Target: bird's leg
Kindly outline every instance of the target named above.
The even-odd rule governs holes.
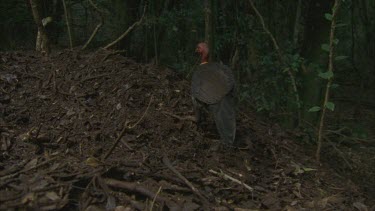
[[[202,110],[201,106],[202,107],[198,101],[193,97],[192,96],[193,108],[195,115],[196,122],[197,126],[201,126],[202,120]]]

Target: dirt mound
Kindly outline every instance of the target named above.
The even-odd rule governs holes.
[[[184,210],[214,209],[219,210],[267,209],[276,210],[327,209],[351,210],[364,206],[364,199],[354,185],[346,184],[331,172],[326,170],[319,170],[305,153],[279,128],[260,121],[250,112],[238,112],[238,135],[244,146],[234,148],[220,145],[212,121],[208,122],[207,130],[198,129],[192,119],[192,109],[189,82],[171,70],[137,63],[130,59],[105,51],[85,54],[76,52],[64,51],[53,54],[48,60],[31,52],[0,53],[0,135],[1,139],[0,172],[0,209],[21,208],[25,207],[46,210],[64,209],[75,210],[113,209],[122,210],[134,209],[143,210],[161,209]]]

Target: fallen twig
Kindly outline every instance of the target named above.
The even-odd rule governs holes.
[[[0,172],[0,177],[2,180],[2,177],[13,173],[20,170],[20,169],[24,167],[27,162],[28,162],[30,161],[26,159],[22,161],[16,165],[11,166],[8,168],[1,171]]]
[[[218,172],[211,169],[210,168],[209,172],[219,176],[225,179],[231,180],[232,181],[238,184],[242,185],[247,189],[252,192],[254,189],[248,185],[239,180],[232,177],[222,172]]]
[[[134,151],[134,150],[130,145],[129,147],[129,143],[128,145],[124,140],[121,139],[121,143],[127,148],[132,151]]]
[[[50,159],[44,161],[35,166],[28,169],[23,169],[15,173],[11,174],[1,177],[0,178],[0,187],[4,184],[2,183],[6,183],[5,180],[6,180],[13,177],[17,176],[22,173],[23,173],[39,168],[39,167],[44,165],[48,163],[57,159],[59,157],[55,156],[57,157],[54,157]]]
[[[177,177],[184,181],[187,186],[190,187],[194,194],[195,194],[201,199],[204,206],[207,207],[208,207],[209,203],[207,200],[194,185],[187,180],[184,176],[173,167],[170,161],[166,155],[163,158],[163,163],[174,173],[175,173]]]
[[[188,116],[182,117],[171,113],[166,111],[163,111],[162,113],[170,116],[180,120],[183,121],[189,121],[196,122],[196,118],[192,116]]]
[[[80,81],[82,83],[87,81],[90,80],[98,78],[100,78],[111,75],[112,74],[114,73],[103,73],[105,74],[101,74],[93,76],[92,76],[85,78]]]
[[[156,194],[144,187],[137,183],[134,183],[123,181],[107,178],[103,180],[105,181],[105,183],[109,186],[114,187],[126,189],[126,190],[136,192],[148,197],[149,198],[161,203],[165,203],[169,201],[168,199]]]
[[[336,147],[334,143],[332,143],[332,141],[326,136],[324,136],[324,138],[333,148],[333,149],[337,151],[338,153],[342,158],[349,168],[352,170],[353,168],[351,164],[349,162],[345,157],[343,152]]]
[[[155,197],[154,197],[150,206],[150,211],[154,210],[153,209],[154,203],[155,205],[156,197],[160,194],[162,187],[163,186],[160,186],[156,194],[155,193]]]
[[[115,148],[123,136],[124,136],[126,131],[129,130],[133,129],[135,127],[142,121],[146,114],[150,106],[153,99],[153,96],[151,96],[149,103],[145,111],[142,116],[136,123],[131,126],[128,126],[129,121],[126,121],[122,130],[120,134],[117,138],[114,143],[110,149],[105,155],[102,160],[102,161],[106,160]]]
[[[125,50],[114,50],[116,51],[112,51],[106,54],[101,61],[102,62],[103,62],[109,58],[110,56],[122,53],[124,53],[127,51]]]

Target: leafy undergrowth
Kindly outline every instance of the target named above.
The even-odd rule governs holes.
[[[276,125],[261,121],[250,111],[243,109],[238,114],[238,139],[244,144],[238,148],[231,148],[220,145],[211,120],[205,130],[198,128],[192,120],[192,106],[189,93],[189,82],[168,68],[158,68],[152,65],[139,64],[127,58],[105,51],[84,54],[74,51],[55,52],[48,59],[31,52],[0,53],[0,112],[1,151],[0,160],[0,209],[27,208],[42,210],[99,210],[103,209],[130,210],[300,210],[369,210],[372,199],[363,194],[357,187],[327,168],[319,167],[302,147],[296,144],[291,136]],[[117,139],[117,144],[113,151],[110,150]]]

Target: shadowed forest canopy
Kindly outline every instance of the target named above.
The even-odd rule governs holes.
[[[95,206],[111,209],[121,206],[142,210],[183,209],[190,210],[214,207],[218,210],[248,208],[255,209],[298,210],[303,208],[321,210],[370,210],[375,208],[375,0],[305,0],[273,1],[251,0],[240,1],[222,0],[23,0],[1,0],[0,5],[0,146],[0,209],[27,207],[32,208],[42,207],[47,210],[68,208],[82,210]],[[210,117],[207,130],[199,128],[194,124],[190,92],[190,79],[200,60],[194,51],[198,42],[207,42],[210,49],[210,60],[225,64],[233,70],[236,84],[238,139],[245,147],[211,150],[212,143],[218,138]],[[66,155],[66,162],[55,162]]]

